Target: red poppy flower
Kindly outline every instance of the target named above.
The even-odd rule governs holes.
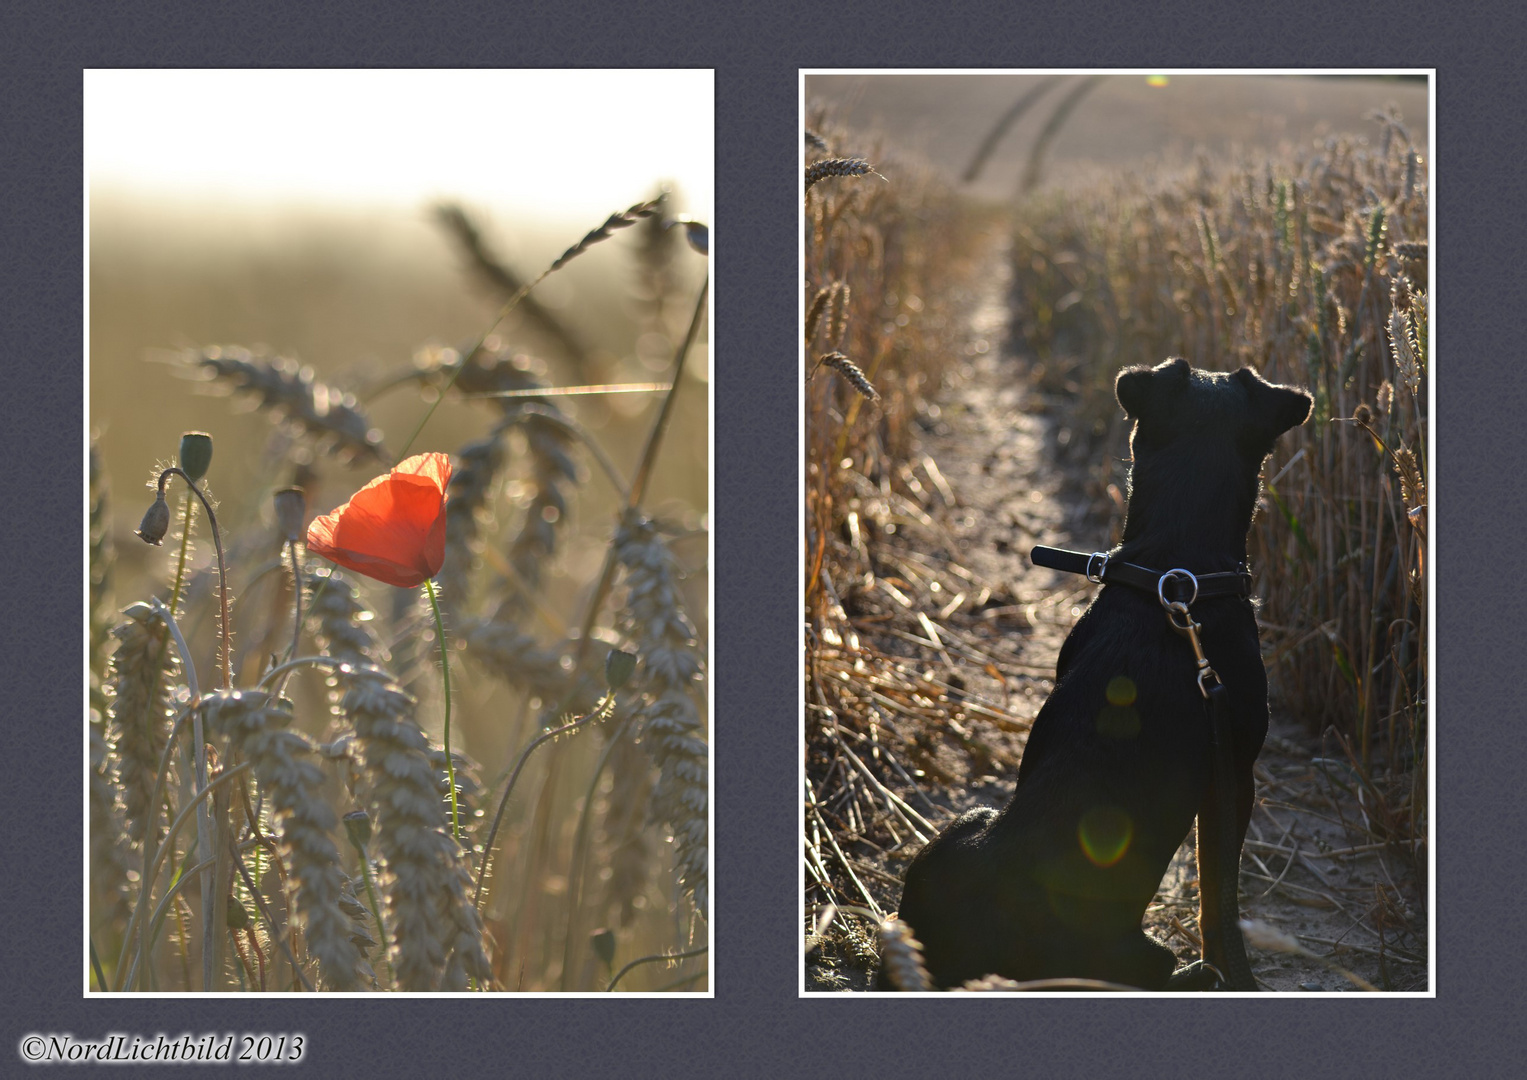
[[[444,558],[446,490],[452,471],[448,454],[428,453],[409,457],[386,475],[374,479],[333,512],[315,519],[308,528],[307,543],[309,550],[339,565],[394,586],[413,588],[439,572]]]

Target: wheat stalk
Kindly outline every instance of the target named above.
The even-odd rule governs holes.
[[[633,290],[635,305],[645,326],[666,333],[666,317],[670,301],[678,287],[676,236],[671,227],[678,222],[665,222],[659,214],[644,220],[638,231],[638,242],[635,248],[636,286]]]
[[[504,263],[489,247],[478,226],[462,207],[452,204],[442,204],[435,209],[435,218],[457,242],[467,256],[474,271],[493,288],[508,296],[524,288],[524,279]],[[520,309],[526,319],[544,334],[554,340],[579,368],[587,367],[590,361],[587,349],[566,325],[532,296],[525,296],[520,303]]]
[[[510,605],[508,609],[501,608],[498,615],[464,626],[461,636],[471,656],[494,673],[514,685],[527,688],[545,700],[557,700],[569,690],[569,673],[562,669],[560,655],[544,648],[536,639],[519,628],[512,616],[518,605]]]
[[[158,815],[154,803],[156,782],[174,708],[172,688],[179,670],[179,658],[169,647],[169,632],[164,619],[147,604],[133,604],[122,613],[127,618],[111,631],[118,644],[109,664],[107,682],[109,739],[113,761],[113,779],[122,796],[122,805],[130,837],[135,843],[154,842],[149,825]]]
[[[880,396],[863,371],[843,354],[838,352],[831,352],[820,357],[818,363],[838,372],[862,397],[871,401],[878,401]]]
[[[467,444],[458,451],[449,485],[446,506],[446,543],[444,561],[437,579],[443,605],[455,614],[461,614],[470,591],[470,583],[480,544],[481,520],[490,513],[489,506],[495,484],[506,457],[502,437],[505,425],[500,423],[484,438]]]
[[[617,907],[620,926],[630,926],[635,917],[637,899],[645,889],[651,852],[645,827],[645,810],[649,803],[652,787],[652,760],[631,738],[622,738],[615,749],[611,767],[612,780],[603,821],[604,843],[609,874],[606,890],[607,902]]]
[[[805,342],[809,345],[815,337],[819,322],[835,290],[837,283],[829,286],[824,286],[818,290],[807,309],[804,328],[804,334]]]
[[[616,533],[614,547],[617,559],[626,569],[627,598],[619,621],[637,644],[645,674],[642,684],[642,741],[660,772],[652,798],[653,814],[668,824],[676,841],[676,862],[681,885],[702,915],[707,915],[708,795],[708,751],[695,697],[703,677],[695,631],[685,611],[676,561],[652,522],[635,512],[627,513]]]
[[[481,922],[471,902],[469,877],[457,846],[450,836],[436,768],[430,760],[428,741],[411,716],[415,702],[384,670],[370,666],[343,669],[336,677],[345,690],[338,709],[353,725],[367,775],[376,824],[375,842],[383,860],[382,887],[387,898],[392,965],[402,990],[466,990],[469,977],[484,985],[491,977]]]
[[[354,879],[344,874],[338,907],[347,919],[349,939],[359,951],[362,958],[357,970],[363,986],[373,990],[378,989],[375,972],[368,958],[379,943],[372,932],[373,914],[357,896]]]
[[[112,572],[115,556],[109,522],[109,485],[93,438],[89,450],[89,482],[88,505],[90,664],[93,697],[98,691],[98,684],[105,670],[111,618],[110,603]]]
[[[219,382],[235,393],[254,397],[258,408],[270,410],[317,441],[320,448],[336,452],[343,460],[368,459],[390,464],[378,430],[372,427],[353,396],[315,380],[313,372],[288,358],[262,356],[237,347],[211,347],[183,354],[179,360],[184,369],[205,380]]]
[[[636,204],[623,211],[611,214],[603,224],[592,230],[555,260],[541,277],[555,271],[596,243],[612,236],[616,230],[623,229],[661,213],[664,197]]]
[[[895,918],[882,921],[879,930],[881,946],[882,968],[894,986],[901,991],[927,991],[932,989],[931,978],[923,963],[921,943],[916,940],[907,924]]]
[[[436,765],[433,748],[414,719],[415,700],[373,661],[386,653],[369,629],[369,612],[345,576],[332,572],[312,576],[314,597],[309,606],[318,622],[318,637],[325,654],[344,662],[332,678],[341,696],[334,712],[354,732],[364,772],[363,794],[375,812],[375,843],[384,863],[381,882],[387,905],[392,964],[401,989],[467,989],[469,977],[483,986],[492,977],[480,921],[470,899],[470,881],[460,848],[448,834],[443,755]]]
[[[90,885],[104,925],[114,926],[124,923],[130,912],[128,893],[128,876],[131,869],[130,845],[118,802],[118,792],[112,776],[110,749],[103,730],[104,725],[92,709],[89,731],[89,745]]]
[[[580,477],[578,467],[568,455],[569,439],[562,427],[556,423],[532,413],[518,420],[526,438],[531,461],[530,480],[534,487],[534,493],[527,506],[522,524],[509,549],[510,564],[518,574],[522,584],[533,591],[540,583],[544,562],[555,553],[560,525],[566,520],[568,502],[562,487],[564,483],[576,483]]]
[[[861,176],[875,171],[869,162],[860,158],[829,158],[814,162],[805,169],[805,187],[808,191],[817,183],[830,177],[847,176]]]
[[[108,926],[124,922],[130,909],[127,893],[127,875],[130,867],[128,834],[123,821],[108,735],[110,704],[105,682],[110,661],[106,651],[111,639],[110,593],[114,553],[109,524],[109,487],[93,437],[89,448],[89,485],[88,504],[90,661],[89,668],[89,797],[91,872],[91,888]]]
[[[304,932],[307,952],[319,962],[326,985],[333,990],[351,990],[362,979],[365,958],[352,938],[350,918],[340,906],[346,883],[333,833],[339,821],[323,795],[325,771],[315,760],[315,747],[304,735],[288,729],[294,716],[292,702],[257,691],[217,691],[204,696],[201,707],[210,727],[227,735],[232,746],[253,765],[262,798],[270,803],[272,821],[279,831],[280,847],[292,908]]]

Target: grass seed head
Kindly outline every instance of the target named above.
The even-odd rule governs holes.
[[[814,162],[805,169],[805,187],[808,191],[817,183],[830,177],[861,176],[874,171],[870,163],[862,158],[830,158]]]
[[[841,353],[833,352],[820,357],[820,363],[836,371],[863,397],[871,401],[879,401],[880,395],[861,369]]]

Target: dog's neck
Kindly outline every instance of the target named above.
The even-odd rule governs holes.
[[[1254,474],[1249,479],[1235,468],[1238,462],[1216,462],[1216,467],[1183,470],[1180,461],[1165,460],[1163,454],[1146,463],[1137,460],[1132,467],[1123,541],[1116,555],[1136,564],[1162,568],[1180,567],[1201,573],[1231,570],[1247,561],[1247,540],[1259,481]]]

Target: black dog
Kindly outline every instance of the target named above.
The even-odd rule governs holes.
[[[924,946],[925,963],[935,983],[948,988],[991,973],[1014,979],[1089,978],[1153,989],[1165,989],[1176,965],[1173,952],[1144,933],[1142,915],[1196,816],[1204,955],[1235,989],[1255,989],[1239,931],[1234,875],[1253,804],[1253,764],[1268,730],[1267,686],[1252,601],[1240,595],[1200,596],[1190,607],[1208,660],[1229,695],[1236,865],[1227,866],[1225,830],[1215,812],[1210,721],[1189,640],[1171,627],[1159,596],[1136,586],[1106,583],[1061,647],[1053,692],[1033,723],[1012,799],[1001,812],[985,808],[964,814],[927,844],[908,867],[899,915]],[[1181,567],[1196,575],[1245,573],[1247,537],[1259,491],[1261,467],[1279,435],[1305,421],[1312,403],[1306,392],[1265,382],[1249,367],[1228,375],[1196,371],[1177,358],[1153,368],[1127,369],[1116,378],[1116,397],[1134,424],[1129,496],[1123,542],[1108,558],[1162,571]]]

